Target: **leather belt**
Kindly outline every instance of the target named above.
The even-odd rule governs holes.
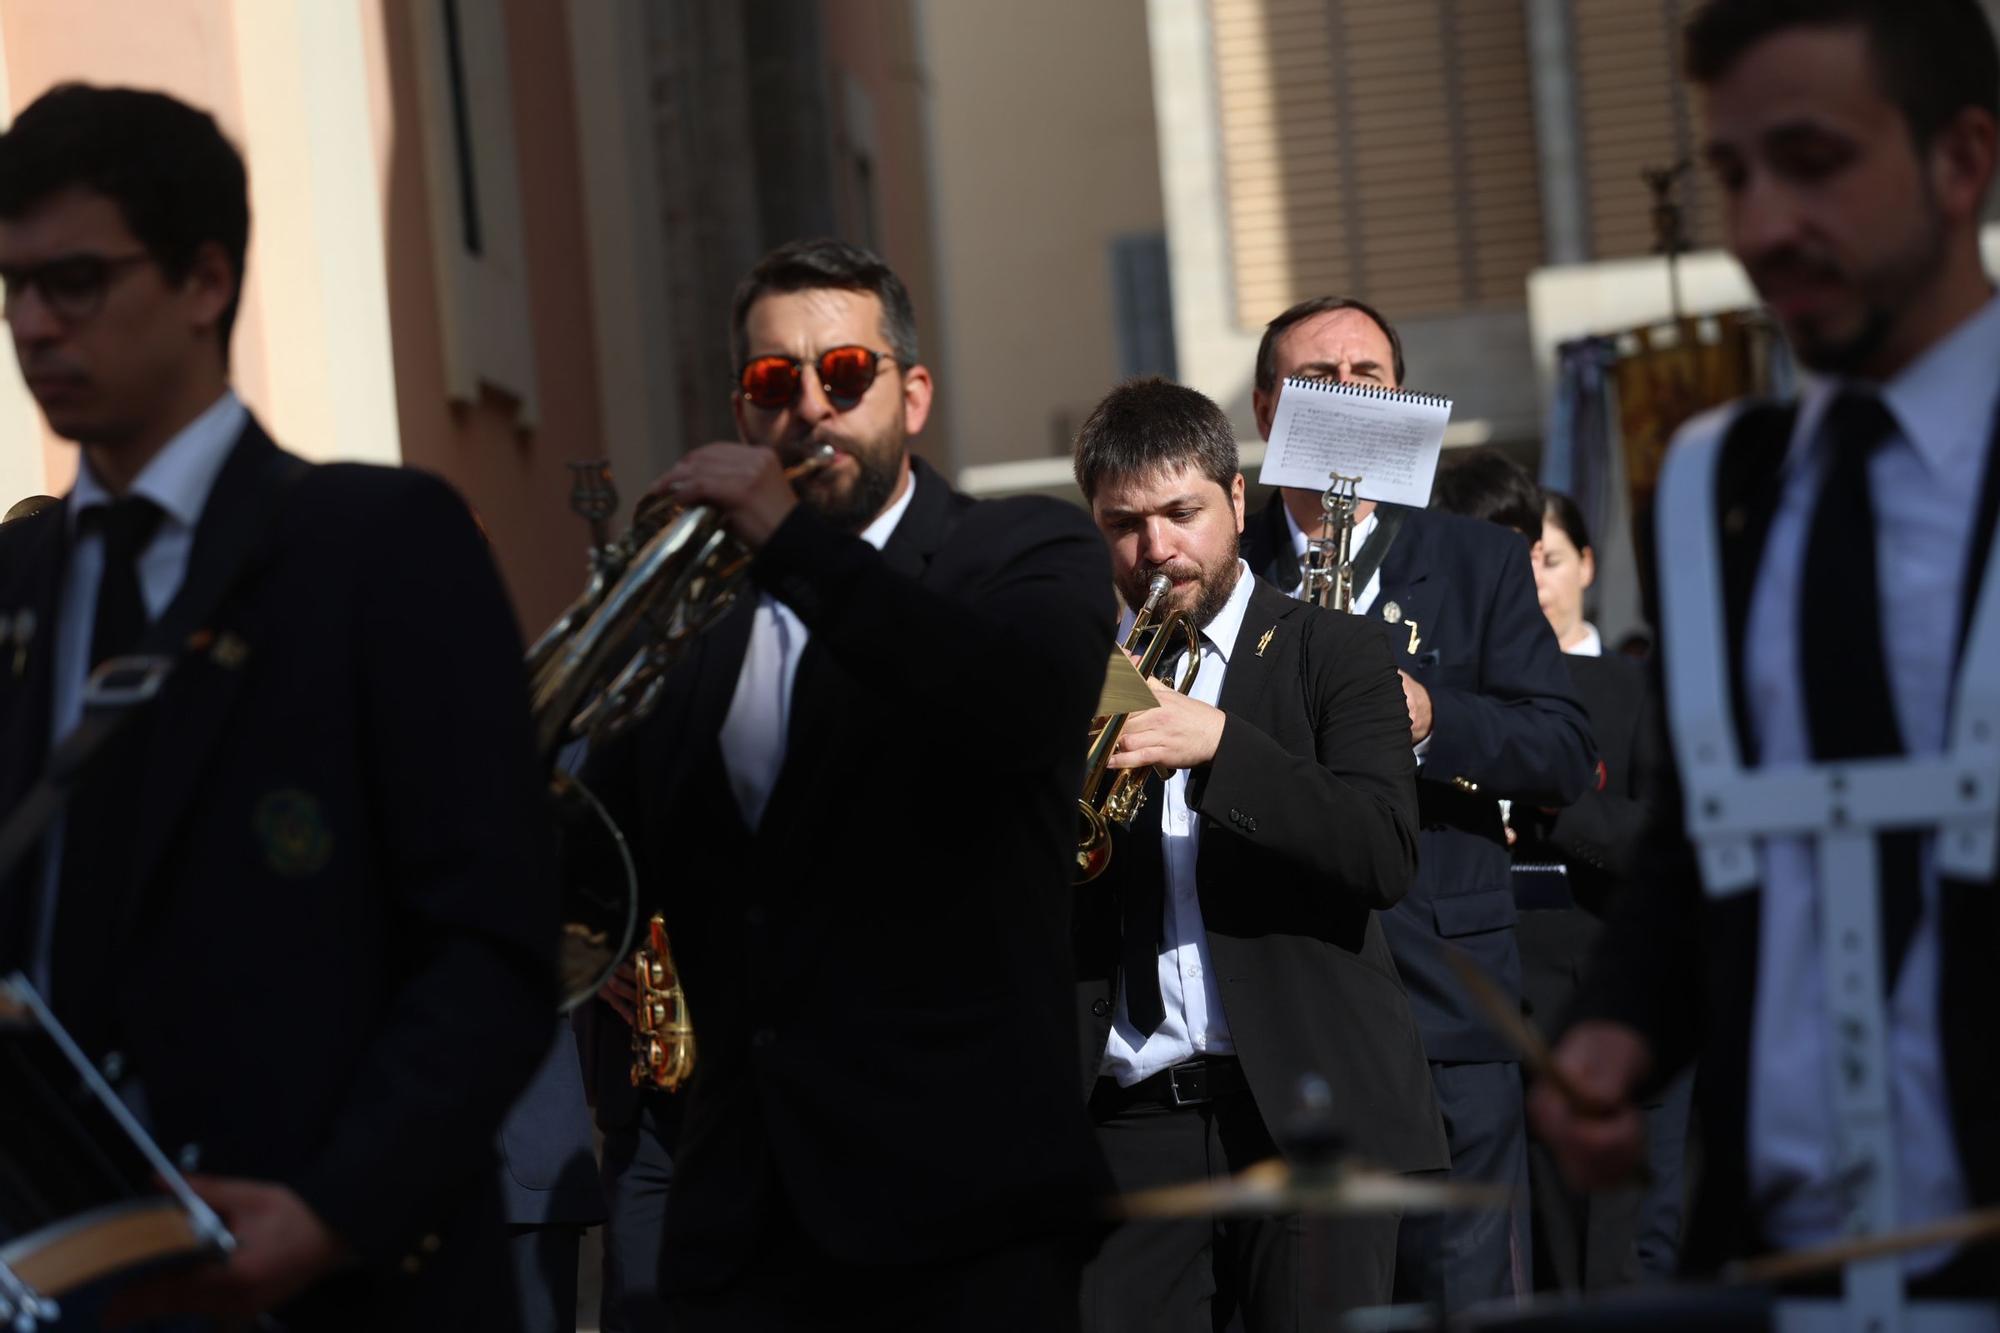
[[[1176,1107],[1204,1104],[1225,1097],[1243,1094],[1249,1090],[1239,1061],[1234,1056],[1199,1056],[1158,1072],[1127,1088],[1115,1088],[1115,1096],[1122,1104],[1147,1103]]]

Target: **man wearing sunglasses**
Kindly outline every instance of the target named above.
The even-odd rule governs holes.
[[[700,1065],[684,1100],[660,1247],[645,1254],[628,1200],[643,1181],[613,1181],[615,1259],[638,1284],[657,1274],[678,1330],[797,1327],[1074,1329],[1080,1229],[1104,1180],[1076,1087],[1077,1037],[1069,1021],[1071,867],[1085,730],[1102,688],[1114,617],[1108,558],[1088,519],[1075,507],[1036,497],[974,503],[909,451],[933,397],[903,283],[871,253],[837,241],[787,244],[762,260],[739,288],[734,308],[737,442],[695,448],[659,482],[665,494],[717,509],[751,553],[752,589],[674,672],[650,721],[593,759],[589,780],[632,836],[644,884],[665,913],[700,1042]],[[609,1148],[659,1167],[661,1108],[617,1103],[624,1033],[613,1028],[598,1088]],[[785,471],[824,447],[833,461],[792,483]]]
[[[289,1329],[515,1328],[507,1299],[492,1141],[503,1113],[546,1049],[554,995],[555,877],[513,612],[467,507],[438,480],[396,468],[308,465],[278,449],[232,391],[227,367],[250,227],[244,164],[209,116],[159,93],[65,85],[35,100],[0,138],[0,268],[5,318],[24,378],[54,432],[81,446],[76,482],[59,505],[0,526],[0,619],[15,629],[0,666],[0,812],[14,813],[53,767],[53,749],[116,711],[115,681],[165,680],[84,765],[59,818],[0,882],[0,976],[25,971],[84,1050],[118,1083],[170,1157],[201,1161],[194,1183],[236,1236],[231,1256],[124,1291],[118,1318],[207,1314],[240,1327],[269,1310]],[[73,1302],[65,1328],[98,1326],[89,1300]]]

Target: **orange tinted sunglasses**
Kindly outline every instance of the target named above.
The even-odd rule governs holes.
[[[845,411],[855,406],[874,383],[881,363],[895,358],[859,345],[843,345],[823,351],[813,363],[825,394],[836,410]],[[744,399],[760,409],[776,411],[796,405],[803,391],[805,362],[789,355],[771,354],[752,358],[741,370],[739,385]]]

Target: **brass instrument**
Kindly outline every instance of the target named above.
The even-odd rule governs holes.
[[[1086,776],[1079,801],[1080,833],[1076,856],[1075,883],[1086,883],[1101,875],[1111,858],[1110,824],[1128,826],[1144,802],[1145,769],[1128,769],[1112,774],[1108,765],[1130,713],[1107,716],[1090,739],[1086,762]],[[1175,688],[1184,695],[1191,690],[1200,662],[1200,633],[1187,612],[1170,610],[1155,628],[1153,621],[1173,584],[1165,573],[1157,573],[1150,582],[1147,597],[1120,647],[1128,654],[1137,652],[1142,636],[1150,629],[1154,631],[1137,665],[1141,676],[1153,678],[1166,648],[1176,635],[1184,635],[1187,646],[1183,675]]]
[[[1361,477],[1330,473],[1331,482],[1321,498],[1322,519],[1320,536],[1309,538],[1301,599],[1336,611],[1351,612],[1354,600],[1352,553],[1351,547],[1358,499],[1356,491]]]
[[[633,944],[639,898],[636,872],[621,831],[584,784],[556,768],[563,751],[579,739],[600,746],[648,715],[668,671],[698,633],[714,624],[729,607],[748,569],[749,553],[724,530],[720,513],[709,506],[682,506],[650,496],[638,505],[629,531],[614,538],[606,528],[618,502],[606,462],[573,463],[572,508],[591,524],[590,577],[582,593],[533,644],[527,656],[537,751],[554,772],[550,786],[561,836],[564,912],[560,965],[560,1004],[566,1012],[595,994]],[[834,450],[826,446],[785,474],[793,481],[832,462]],[[692,1033],[686,1033],[686,1062],[692,1061]],[[675,975],[668,957],[663,975]]]
[[[648,921],[646,942],[633,955],[637,994],[633,1040],[634,1059],[629,1074],[634,1087],[650,1085],[669,1092],[676,1091],[692,1073],[696,1057],[695,1038],[685,996],[676,971],[662,916],[655,912]]]

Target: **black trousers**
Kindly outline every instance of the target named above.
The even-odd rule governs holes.
[[[602,1284],[599,1314],[601,1333],[666,1333],[673,1325],[658,1286],[666,1199],[673,1176],[672,1153],[680,1116],[679,1105],[669,1095],[648,1093],[637,1122],[605,1129],[600,1167],[608,1214],[603,1233]]]
[[[1395,1217],[1329,1220],[1290,1215],[1270,1218],[1204,1218],[1126,1222],[1114,1229],[1083,1274],[1083,1326],[1088,1333],[1211,1333],[1236,1324],[1250,1333],[1337,1329],[1343,1311],[1389,1301],[1399,1220]],[[1246,1091],[1194,1106],[1172,1107],[1131,1101],[1110,1079],[1100,1079],[1091,1104],[1101,1146],[1119,1192],[1230,1175],[1278,1153],[1253,1099]]]
[[[829,1257],[800,1227],[781,1194],[752,1264],[719,1288],[671,1296],[672,1326],[677,1333],[1025,1333],[1077,1333],[1077,1279],[1085,1244],[1077,1238],[1039,1238],[1019,1241],[962,1257],[916,1264],[857,1265]]]
[[[1528,1296],[1533,1268],[1524,1097],[1518,1063],[1432,1063],[1431,1072],[1451,1154],[1450,1179],[1500,1184],[1513,1192],[1513,1207],[1415,1216],[1404,1219],[1399,1243],[1395,1290],[1397,1303],[1438,1302],[1454,1313],[1478,1302]]]

